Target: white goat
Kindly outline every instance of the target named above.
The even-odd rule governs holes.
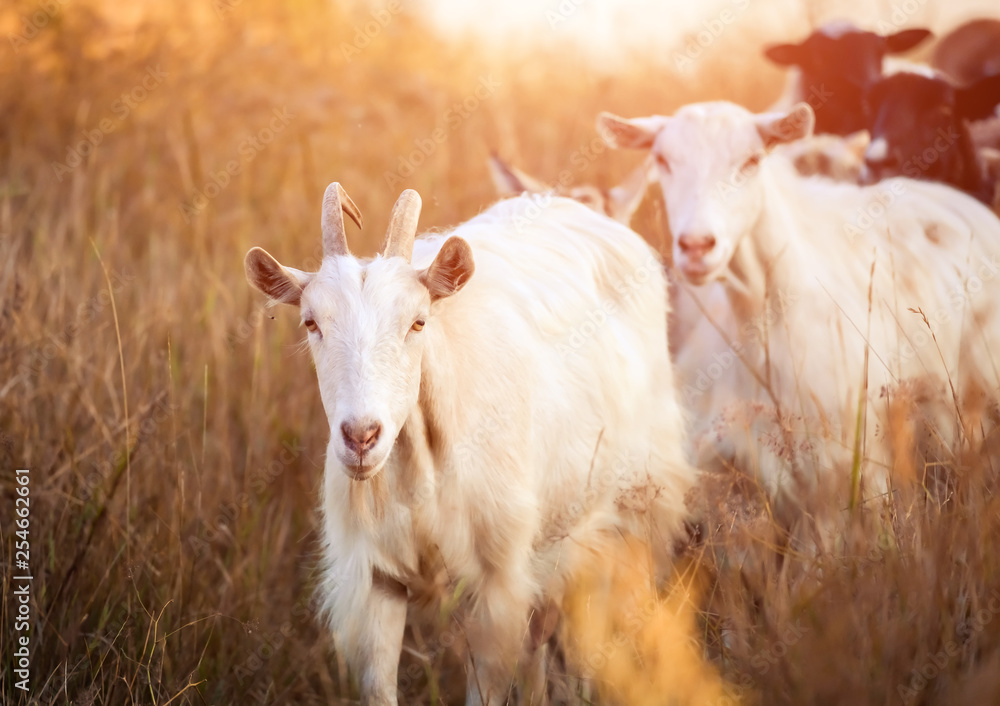
[[[529,628],[529,614],[559,599],[573,572],[607,540],[623,530],[647,538],[664,562],[686,515],[684,497],[697,477],[683,457],[683,428],[667,351],[665,288],[659,259],[636,234],[568,199],[527,197],[503,201],[449,233],[414,238],[421,201],[409,190],[397,202],[380,256],[358,260],[348,250],[341,209],[360,225],[360,213],[337,183],[327,189],[323,212],[324,261],[316,274],[283,267],[258,247],[245,258],[248,281],[274,300],[300,306],[330,428],[322,503],[325,577],[320,589],[333,632],[350,665],[358,673],[364,703],[397,704],[397,671],[408,605],[439,605],[442,597],[462,596],[457,612],[469,650],[467,704],[505,704]]]
[[[554,187],[505,162],[495,155],[491,155],[487,164],[499,197],[509,197],[526,193],[548,195],[557,194],[572,198],[598,213],[603,214],[628,226],[650,183],[657,180],[657,174],[650,157],[632,171],[621,184],[607,191],[591,184],[576,185],[572,187]],[[701,317],[701,311],[681,289],[677,282],[668,282],[670,308],[668,327],[671,352],[677,351]]]
[[[777,495],[796,494],[796,480],[846,479],[857,438],[864,438],[875,488],[883,485],[891,456],[887,447],[888,411],[900,388],[915,380],[934,382],[943,392],[949,379],[960,396],[979,387],[994,396],[1000,383],[989,350],[1000,350],[997,302],[1000,298],[1000,221],[977,201],[944,185],[898,178],[865,187],[800,177],[784,159],[766,156],[770,148],[811,134],[813,109],[802,103],[787,112],[755,115],[729,102],[687,105],[672,115],[628,120],[604,113],[597,126],[612,147],[650,149],[657,163],[674,243],[674,263],[692,285],[710,285],[723,279],[730,309],[717,325],[703,320],[675,361],[675,371],[699,422],[694,438],[703,466],[721,456],[757,473],[766,488]],[[859,401],[866,394],[868,416],[863,437],[855,435]]]
[[[867,131],[859,131],[846,137],[830,134],[813,135],[793,142],[777,146],[774,150],[793,163],[797,171],[804,176],[817,176],[826,177],[836,181],[859,183],[863,174],[865,153],[870,141]]]
[[[620,185],[607,189],[589,184],[571,186],[561,183],[557,186],[552,186],[501,160],[497,155],[493,154],[488,161],[489,171],[499,196],[503,198],[517,196],[523,193],[556,194],[573,199],[623,224],[628,225],[643,199],[649,184],[654,182],[656,177],[651,160],[646,160],[632,171]]]

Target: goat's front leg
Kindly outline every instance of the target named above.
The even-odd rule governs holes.
[[[501,706],[508,703],[513,691],[519,659],[525,654],[526,643],[530,641],[528,619],[532,598],[525,590],[525,583],[496,575],[484,583],[477,598],[477,604],[469,613],[465,629],[469,650],[467,669],[467,693],[466,706]]]
[[[355,660],[359,673],[362,704],[369,706],[397,706],[397,675],[407,614],[407,592],[404,586],[376,571],[373,580],[372,590],[367,599],[363,626],[361,630]]]

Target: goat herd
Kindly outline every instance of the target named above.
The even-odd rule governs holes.
[[[467,704],[505,704],[516,672],[530,675],[552,623],[534,618],[559,602],[574,576],[624,532],[647,540],[659,571],[668,571],[673,544],[692,512],[684,500],[700,481],[700,469],[737,468],[755,478],[785,513],[822,485],[839,500],[883,494],[906,450],[892,445],[892,428],[917,424],[941,444],[961,443],[972,432],[956,423],[955,406],[968,399],[994,399],[1000,380],[992,350],[1000,350],[1000,220],[980,200],[992,200],[985,130],[969,123],[989,119],[1000,96],[1000,63],[1000,21],[980,21],[959,29],[969,36],[939,43],[935,68],[895,64],[885,57],[928,39],[923,29],[882,36],[841,24],[828,26],[801,43],[769,48],[768,58],[796,68],[784,101],[762,115],[725,101],[687,105],[671,116],[598,116],[598,130],[611,147],[645,151],[646,159],[624,184],[607,192],[580,187],[566,198],[494,157],[492,172],[506,198],[452,231],[415,237],[421,201],[413,190],[399,196],[380,255],[368,260],[351,255],[343,214],[360,227],[362,214],[337,182],[327,188],[322,211],[323,263],[315,274],[283,266],[259,247],[245,258],[248,280],[272,300],[300,308],[331,432],[322,491],[323,581],[319,590],[338,646],[357,675],[364,703],[397,704],[397,672],[406,622],[435,614],[444,599],[461,594],[458,607],[468,648]],[[669,281],[658,256],[627,224],[649,182],[661,185],[673,242],[674,283]],[[819,166],[838,177],[802,174]],[[982,47],[969,38],[993,31]]]

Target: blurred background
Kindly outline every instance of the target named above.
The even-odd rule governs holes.
[[[471,217],[496,199],[485,163],[491,151],[550,184],[568,170],[570,182],[613,186],[640,162],[641,155],[606,151],[593,126],[601,109],[628,116],[668,113],[688,102],[727,98],[759,111],[777,99],[786,78],[760,54],[768,43],[799,40],[826,19],[848,18],[876,32],[923,25],[942,33],[968,18],[998,13],[995,0],[714,0],[707,2],[556,0],[506,2],[299,0],[212,0],[120,3],[97,0],[7,0],[0,8],[0,483],[9,499],[16,467],[32,471],[32,704],[337,703],[351,699],[350,677],[311,613],[317,540],[315,506],[328,430],[295,311],[269,308],[244,280],[242,256],[258,244],[292,267],[317,267],[321,194],[329,181],[341,181],[366,216],[365,231],[348,230],[354,252],[370,255],[381,241],[391,205],[405,187],[423,195],[422,228],[443,228]],[[923,586],[900,599],[896,574],[871,582],[871,566],[902,572],[902,566],[878,561],[859,574],[828,574],[825,594],[805,635],[789,638],[804,599],[791,588],[769,593],[775,613],[765,621],[743,586],[714,608],[699,607],[681,633],[701,643],[688,676],[731,685],[720,698],[765,703],[899,702],[901,691],[967,612]],[[915,691],[925,703],[966,703],[996,687],[998,623],[992,613],[932,683]],[[409,634],[400,680],[408,703],[454,702],[464,690],[461,669],[448,654]],[[29,703],[12,685],[10,573],[5,569],[1,630],[3,703]],[[665,254],[670,250],[662,206],[651,192],[632,226]],[[868,624],[841,628],[843,607],[867,592],[874,596]],[[12,501],[0,506],[6,562],[12,557]],[[989,554],[978,523],[969,522],[962,541]],[[678,703],[703,703],[701,687],[673,686]],[[729,580],[717,566],[703,584],[709,595]],[[860,530],[858,555],[887,548]],[[817,669],[817,654],[840,656],[833,671]],[[935,611],[934,621],[908,621],[914,611]],[[659,682],[645,703],[662,703]]]

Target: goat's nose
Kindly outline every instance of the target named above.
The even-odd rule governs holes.
[[[352,420],[343,422],[340,427],[346,447],[359,456],[370,450],[378,441],[382,428],[381,424],[376,421],[359,421]]]
[[[716,244],[716,239],[714,235],[699,235],[681,234],[678,239],[678,244],[681,251],[686,255],[699,257],[703,256],[712,250]]]

